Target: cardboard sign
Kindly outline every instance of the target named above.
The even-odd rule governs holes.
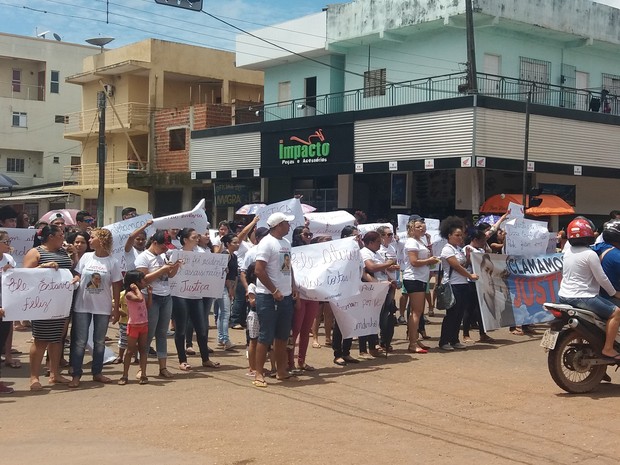
[[[122,272],[128,271],[127,268],[125,253],[125,245],[129,236],[134,231],[145,224],[148,220],[152,219],[152,214],[146,214],[127,219],[103,227],[112,233],[113,241],[113,246],[111,255],[119,262]]]
[[[44,320],[65,318],[69,316],[71,304],[75,287],[71,282],[73,277],[70,271],[66,269],[55,270],[51,268],[14,268],[3,272],[2,281],[2,303],[5,313],[4,321],[35,320]]]
[[[389,227],[389,228],[393,233],[393,227],[391,223],[368,223],[366,224],[359,224],[357,227],[359,232],[362,237],[368,232],[372,231],[376,231],[380,226],[384,226]]]
[[[294,272],[295,281],[301,298],[316,301],[324,301],[336,298],[346,298],[359,292],[357,285],[361,282],[362,270],[362,261],[359,246],[356,241],[351,238],[346,238],[333,241],[291,248],[291,260]]]
[[[355,217],[346,211],[331,211],[333,212],[308,213],[304,215],[309,222],[309,230],[316,236],[329,236],[335,239],[340,239],[342,229],[346,226],[354,225]]]
[[[524,209],[523,205],[512,202],[509,202],[508,208],[507,210],[508,214],[506,219],[520,218],[524,218]]]
[[[219,254],[196,252],[191,252],[180,250],[173,250],[171,253],[171,263],[181,259],[183,262],[175,276],[169,279],[170,290],[172,296],[187,298],[197,298],[208,297],[221,298],[223,294],[225,283],[226,270],[230,256],[227,254]]]
[[[204,209],[205,205],[205,199],[203,199],[190,211],[184,212],[153,219],[153,225],[149,227],[149,235],[154,233],[157,229],[175,229],[192,228],[201,233],[206,232],[208,225],[208,221],[206,213]]]
[[[376,282],[374,283],[361,283],[359,286],[359,293],[351,297],[330,300],[330,305],[344,339],[379,333],[379,318],[381,309],[384,304],[389,287],[389,283],[385,282]]]
[[[267,205],[261,208],[257,213],[260,219],[256,227],[265,227],[270,228],[267,224],[267,220],[272,213],[281,212],[289,215],[293,215],[295,218],[290,223],[290,230],[286,238],[291,242],[293,230],[297,227],[305,224],[304,216],[300,201],[297,197],[287,200]]]
[[[16,263],[16,267],[21,267],[23,263],[24,257],[29,250],[34,246],[34,237],[36,233],[36,229],[12,228],[2,228],[7,232],[9,237],[11,250],[9,253],[14,259]]]
[[[549,233],[546,222],[537,221],[521,218],[515,218],[505,223],[506,236],[505,243],[505,252],[510,255],[532,256],[545,254],[547,250],[549,242]]]

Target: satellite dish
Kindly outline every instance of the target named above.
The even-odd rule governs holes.
[[[53,32],[53,36],[55,39],[56,40],[60,42],[61,41],[61,37],[58,34],[54,33]]]
[[[95,37],[97,38],[92,38],[84,40],[88,43],[92,45],[99,46],[101,49],[101,53],[103,53],[103,47],[114,40],[114,38],[108,37]]]
[[[37,35],[37,37],[45,39],[46,35],[46,34],[50,33],[49,29],[48,31],[46,31],[39,33],[35,34]]]

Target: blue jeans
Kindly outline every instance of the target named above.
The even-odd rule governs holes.
[[[149,347],[152,341],[155,337],[157,357],[159,359],[167,359],[167,334],[172,312],[172,298],[170,295],[166,296],[152,295],[152,304],[148,310],[148,339],[147,344]]]
[[[231,303],[230,298],[228,293],[228,289],[224,288],[223,296],[215,301],[216,305],[219,305],[219,312],[217,318],[217,322],[218,342],[226,344],[225,343],[230,341],[229,336],[229,323],[231,307]]]
[[[186,336],[187,323],[191,321],[196,331],[197,340],[201,356],[203,362],[209,359],[208,354],[204,314],[203,302],[202,298],[196,299],[187,299],[179,297],[173,297],[173,305],[175,317],[175,344],[178,356],[179,363],[186,363],[187,359],[185,342]]]
[[[614,312],[616,307],[616,305],[610,301],[598,295],[594,297],[583,297],[569,298],[560,296],[559,299],[560,303],[570,305],[574,307],[579,308],[593,312],[603,319],[609,319]]]
[[[73,353],[71,357],[72,376],[80,378],[84,372],[82,368],[86,344],[88,340],[89,329],[92,319],[93,325],[93,348],[92,375],[96,376],[102,373],[105,348],[105,336],[107,331],[110,315],[105,315],[86,313],[80,313],[74,312],[72,322],[74,330],[72,332],[75,339],[73,346]]]

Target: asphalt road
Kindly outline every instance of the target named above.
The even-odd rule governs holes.
[[[500,343],[493,345],[475,344],[466,351],[442,354],[436,348],[441,318],[435,317],[428,329],[433,349],[429,354],[413,356],[406,352],[405,327],[397,327],[395,352],[388,357],[345,367],[333,366],[330,348],[308,349],[308,362],[319,370],[294,382],[271,381],[267,389],[254,388],[245,373],[245,348],[230,353],[217,350],[214,359],[222,363],[221,369],[197,369],[190,373],[178,371],[174,353],[168,363],[176,377],[170,381],[155,377],[155,361],[150,359],[151,383],[140,387],[131,376],[128,386],[95,384],[86,373],[80,388],[74,391],[62,386],[46,387],[41,393],[29,393],[27,355],[21,355],[22,369],[2,368],[2,378],[18,392],[0,397],[0,437],[2,464],[62,464],[109,463],[156,464],[380,464],[512,464],[617,464],[620,447],[614,438],[620,431],[619,376],[612,372],[612,384],[602,384],[596,392],[585,395],[566,395],[552,381],[547,370],[545,353],[539,346],[540,336],[513,336],[506,329],[491,333]],[[27,333],[16,333],[14,346],[27,353]],[[104,374],[117,379],[121,373],[119,364],[105,367]],[[231,330],[234,342],[244,341],[244,332]],[[170,337],[168,346],[173,353],[175,345]],[[108,334],[116,338],[117,331],[112,327]],[[198,366],[199,357],[189,357]]]

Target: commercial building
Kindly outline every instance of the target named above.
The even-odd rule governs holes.
[[[618,206],[617,196],[605,194],[619,191],[620,103],[620,10],[587,0],[564,2],[540,2],[536,0],[474,0],[474,16],[477,92],[470,92],[473,83],[468,82],[465,1],[360,0],[330,5],[320,13],[253,32],[286,48],[265,49],[265,43],[244,36],[237,44],[237,66],[265,72],[265,104],[260,110],[263,122],[192,132],[190,166],[195,179],[234,186],[261,178],[262,201],[277,201],[301,192],[305,201],[323,209],[344,208],[365,210],[372,219],[413,211],[438,218],[451,213],[476,214],[484,199],[495,194],[521,192],[524,173],[526,102],[531,95],[527,173],[528,186],[537,186],[568,199],[577,212],[601,218]],[[217,156],[224,150],[235,155],[223,161]]]

